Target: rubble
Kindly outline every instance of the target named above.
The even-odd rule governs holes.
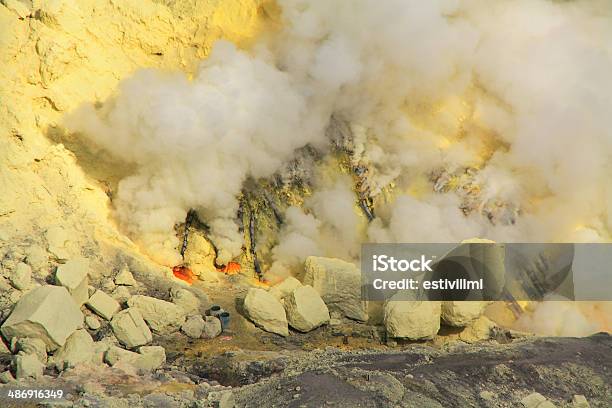
[[[96,290],[86,303],[89,308],[101,317],[107,320],[110,320],[116,312],[120,311],[120,304],[113,298],[107,294],[100,290]]]
[[[31,282],[32,268],[26,263],[21,262],[16,265],[9,278],[11,283],[13,287],[19,290],[25,290],[30,286]]]
[[[96,316],[92,315],[89,315],[85,316],[85,324],[88,328],[92,330],[96,330],[100,329],[101,325],[100,321],[99,320]]]
[[[249,319],[257,326],[269,332],[275,333],[284,336],[289,336],[287,318],[283,306],[277,298],[264,289],[256,288],[250,288],[244,301],[244,309]]]
[[[282,300],[296,289],[303,285],[299,280],[295,278],[290,276],[280,283],[274,286],[269,289],[269,293],[275,296],[277,299]]]
[[[303,280],[303,284],[312,286],[320,295],[330,311],[338,310],[343,313],[346,317],[360,321],[366,321],[368,318],[366,303],[361,300],[361,275],[358,268],[354,264],[337,259],[311,256],[305,260],[305,275]]]
[[[157,369],[163,365],[166,361],[166,356],[164,347],[158,346],[143,346],[138,349],[139,357],[134,361],[132,363],[138,370],[143,371],[151,371]]]
[[[184,324],[182,325],[181,330],[184,334],[191,338],[201,338],[204,328],[205,322],[201,315],[191,315],[187,317],[187,318]]]
[[[130,298],[127,303],[129,307],[138,309],[149,326],[154,331],[161,334],[169,334],[179,330],[184,322],[186,314],[184,309],[173,303],[147,296],[141,295],[137,295]]]
[[[145,322],[140,312],[137,308],[129,308],[117,313],[112,319],[110,323],[113,332],[119,341],[128,348],[132,348],[144,345],[152,341],[152,334],[149,328]]]
[[[132,296],[129,290],[126,286],[118,286],[111,294],[112,297],[118,302],[122,304],[127,302],[131,297]]]
[[[288,322],[291,327],[303,332],[308,332],[324,324],[329,322],[330,318],[329,310],[317,292],[310,285],[301,286],[293,290],[285,299],[284,305]]]
[[[441,316],[444,323],[450,326],[459,327],[464,327],[479,317],[483,313],[485,308],[488,304],[488,302],[482,301],[443,301],[441,308]]]
[[[209,339],[214,338],[218,336],[222,333],[222,328],[220,320],[216,317],[212,316],[205,316],[204,323],[203,331],[201,337]]]
[[[160,367],[165,363],[166,359],[165,349],[160,346],[144,346],[139,348],[137,352],[129,351],[116,346],[111,346],[104,355],[104,361],[111,366],[115,366],[119,364],[124,366],[132,366],[140,372],[149,372]]]
[[[16,375],[15,376],[17,380],[28,378],[32,378],[37,379],[42,377],[45,366],[34,354],[26,354],[21,352],[17,355],[14,358],[15,371]]]
[[[122,362],[130,364],[134,361],[140,357],[139,353],[123,349],[117,346],[110,346],[104,355],[104,361],[111,366],[115,365],[121,361]]]
[[[491,339],[492,330],[496,327],[495,323],[494,323],[485,316],[481,315],[480,317],[470,323],[459,335],[459,339],[467,343],[475,343],[479,341]]]
[[[56,283],[61,286],[66,287],[74,299],[76,303],[80,306],[86,302],[88,298],[88,285],[89,261],[85,258],[74,258],[64,264],[57,267],[55,275]]]
[[[390,337],[399,338],[405,338],[413,340],[430,339],[434,338],[439,330],[440,326],[440,320],[441,304],[437,301],[417,301],[395,300],[392,298],[385,303],[384,312],[384,322],[387,333]]]
[[[75,331],[70,337],[69,337],[64,345],[56,351],[52,358],[52,362],[59,371],[74,367],[78,364],[83,363],[91,362],[93,357],[94,343],[93,339],[85,329]]]
[[[45,363],[47,362],[47,347],[43,340],[36,338],[20,338],[15,341],[14,353],[16,354],[23,351],[23,354],[31,354],[36,356],[40,362]]]
[[[130,286],[135,286],[137,283],[128,267],[125,264],[115,277],[113,282],[117,285]]]
[[[64,345],[67,339],[75,330],[83,325],[83,315],[65,287],[49,286],[37,287],[24,295],[19,301],[10,315],[0,329],[3,336],[9,340],[15,337],[32,337],[39,338],[44,341],[50,351],[54,350]]]
[[[38,245],[30,245],[26,250],[26,258],[25,262],[30,265],[34,273],[39,275],[48,273],[48,262],[49,260],[48,255],[45,249]]]

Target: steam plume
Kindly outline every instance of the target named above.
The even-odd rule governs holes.
[[[358,215],[348,211],[355,201],[347,184],[321,184],[306,205],[308,215],[295,207],[289,210],[283,238],[275,251],[275,271],[286,270],[308,254],[324,254],[356,259],[355,245],[362,241],[458,241],[475,235],[501,241],[609,241],[612,222],[612,185],[610,181],[612,142],[612,13],[608,2],[524,0],[508,1],[332,0],[318,1],[280,0],[282,28],[266,36],[249,51],[241,51],[225,41],[218,42],[191,82],[183,74],[165,74],[144,69],[122,83],[115,97],[98,110],[86,105],[72,114],[65,124],[119,158],[135,164],[138,171],[121,181],[115,210],[123,228],[161,262],[170,264],[178,262],[173,226],[184,219],[188,208],[196,208],[212,227],[212,239],[220,249],[220,263],[240,253],[242,241],[234,222],[238,195],[245,179],[271,176],[300,147],[310,144],[324,150],[329,146],[324,132],[332,114],[340,114],[350,122],[363,160],[372,170],[373,186],[394,185],[393,194],[366,231]],[[504,202],[520,210],[514,223],[492,223],[478,210],[465,215],[456,192],[433,193],[428,176],[441,168],[451,171],[475,167],[480,203]],[[342,245],[323,246],[332,230]]]

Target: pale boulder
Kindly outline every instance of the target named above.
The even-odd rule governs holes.
[[[185,335],[191,338],[200,338],[204,330],[205,322],[201,315],[191,315],[193,316],[188,316],[184,324],[182,325],[181,330]]]
[[[460,327],[465,327],[482,315],[483,312],[488,303],[484,301],[442,301],[441,315],[443,322],[449,326]]]
[[[78,364],[88,363],[93,360],[94,342],[92,338],[86,330],[82,329],[75,332],[69,337],[63,347],[56,351],[52,359],[55,366],[59,371],[74,367]]]
[[[152,334],[149,328],[145,322],[139,310],[135,308],[129,308],[115,314],[110,323],[112,330],[119,342],[129,348],[132,348],[144,345],[152,341]]]
[[[214,338],[218,336],[222,333],[222,326],[220,321],[217,317],[211,316],[206,316],[204,320],[204,326],[203,331],[201,337],[209,339]]]
[[[89,269],[89,260],[85,258],[75,258],[70,260],[66,263],[57,267],[55,275],[56,284],[65,287],[73,297],[76,303],[80,306],[86,302],[88,298],[88,289],[89,283],[88,279]]]
[[[301,286],[293,290],[289,295],[285,297],[285,301],[284,305],[289,325],[298,330],[304,332],[310,331],[330,321],[329,310],[319,295],[317,291],[310,286]]]
[[[14,348],[15,354],[22,352],[22,354],[29,354],[36,355],[39,361],[43,363],[47,363],[47,346],[44,341],[38,338],[20,338],[15,341],[15,346]]]
[[[120,311],[120,304],[114,298],[100,290],[97,290],[88,300],[86,304],[89,308],[101,317],[107,320],[110,320],[116,312]]]
[[[13,311],[0,329],[4,337],[9,340],[15,337],[20,338],[24,337],[39,338],[44,341],[47,346],[48,350],[54,350],[64,345],[68,337],[78,328],[82,327],[84,317],[75,301],[70,295],[66,288],[55,286],[40,286],[25,294],[16,305]]]
[[[170,294],[172,302],[183,309],[187,314],[191,313],[195,313],[199,312],[200,307],[201,303],[197,296],[190,291],[186,289],[178,287],[171,288]]]
[[[140,357],[140,354],[132,351],[126,350],[116,346],[110,346],[106,351],[104,355],[104,362],[112,366],[113,366],[120,362],[131,364]]]
[[[154,331],[161,334],[169,334],[178,331],[184,323],[186,314],[185,310],[181,307],[173,303],[147,296],[139,295],[131,297],[128,301],[128,307],[138,309],[149,326]]]
[[[21,379],[32,378],[37,379],[42,377],[45,366],[34,354],[29,354],[21,353],[15,356],[14,361],[16,375],[16,379],[20,380]]]
[[[303,284],[297,279],[293,277],[289,277],[285,279],[285,280],[269,289],[269,292],[277,298],[277,299],[281,300],[290,294],[296,289]]]
[[[312,286],[319,294],[328,307],[330,311],[339,311],[345,316],[352,319],[365,322],[368,318],[366,303],[361,298],[361,275],[359,269],[353,264],[339,259],[310,256],[305,260],[305,275],[303,280],[303,284]]]
[[[435,337],[440,328],[440,322],[441,304],[437,301],[416,301],[394,300],[392,298],[385,304],[384,313],[384,324],[387,332],[390,337],[399,338],[404,338],[412,340],[431,339]]]
[[[244,303],[244,309],[249,319],[257,326],[266,331],[278,334],[282,336],[288,336],[288,325],[286,315],[283,306],[278,299],[264,289],[256,288],[250,288],[247,293]]]
[[[159,368],[166,362],[166,358],[165,349],[160,346],[143,346],[138,349],[139,356],[132,364],[140,371],[151,371]]]

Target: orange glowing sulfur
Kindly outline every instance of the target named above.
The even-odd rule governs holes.
[[[191,269],[185,266],[182,266],[178,265],[173,267],[173,272],[174,276],[190,284],[194,282],[195,278],[193,273]]]
[[[241,269],[241,265],[239,263],[235,262],[228,262],[228,264],[218,269],[219,272],[222,272],[226,274],[231,275],[239,273]]]

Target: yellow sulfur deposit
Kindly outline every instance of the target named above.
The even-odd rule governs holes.
[[[57,227],[62,230],[71,242],[93,234],[114,244],[127,242],[111,223],[108,193],[120,178],[132,170],[111,161],[100,160],[101,152],[85,151],[81,144],[68,138],[55,126],[62,116],[84,102],[104,101],[115,89],[118,82],[140,68],[150,67],[191,72],[207,54],[217,38],[227,38],[239,44],[255,37],[260,29],[260,2],[256,0],[190,0],[168,1],[136,0],[36,0],[32,2],[4,1],[0,3],[0,139],[0,241],[34,234],[44,238],[46,230]],[[95,176],[96,181],[89,179],[82,169]]]

